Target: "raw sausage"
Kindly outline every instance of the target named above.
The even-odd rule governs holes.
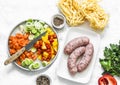
[[[85,68],[86,70],[86,68],[90,62],[92,58],[94,50],[94,48],[92,44],[90,43],[86,46],[86,50],[82,58],[77,65],[78,72],[80,72],[84,70]]]
[[[79,37],[72,40],[66,45],[64,49],[64,53],[69,55],[70,54],[74,51],[72,50],[74,50],[79,47],[82,46],[84,46],[88,44],[89,42],[89,38],[88,38],[84,36],[83,37]]]
[[[77,71],[77,65],[76,64],[78,57],[82,55],[85,51],[85,47],[79,47],[77,48],[72,52],[68,58],[68,64],[67,62],[69,71],[71,74],[75,74]]]

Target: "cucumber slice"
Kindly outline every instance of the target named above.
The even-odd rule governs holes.
[[[32,40],[36,37],[35,36],[31,34],[32,35],[29,35],[28,39],[31,40]]]
[[[30,50],[32,51],[30,52],[36,52],[38,50],[34,47],[33,46]]]

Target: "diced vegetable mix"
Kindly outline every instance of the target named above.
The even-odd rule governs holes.
[[[30,19],[31,20],[26,21],[26,23],[19,26],[21,33],[16,33],[16,35],[12,36],[11,35],[9,39],[9,43],[10,53],[11,55],[15,53],[20,49],[26,45],[32,40],[38,36],[45,31],[47,31],[46,35],[41,38],[43,39],[38,40],[34,45],[29,51],[25,51],[20,57],[16,59],[16,63],[19,65],[20,65],[25,68],[27,68],[31,70],[32,69],[37,69],[41,66],[37,63],[39,62],[35,62],[36,59],[40,60],[43,67],[44,67],[51,63],[50,62],[55,56],[58,50],[58,42],[57,37],[56,35],[50,27],[44,22],[38,20],[34,20]],[[31,62],[33,63],[30,63]]]
[[[37,42],[34,46],[36,49],[37,47],[37,54],[39,55],[38,58],[39,60],[44,61],[48,61],[48,62],[52,59],[53,59],[57,52],[58,48],[58,43],[56,34],[49,28],[46,30],[48,31],[46,35],[42,37],[42,39]]]

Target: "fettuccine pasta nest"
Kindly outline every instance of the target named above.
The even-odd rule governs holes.
[[[105,12],[97,3],[99,1],[95,0],[60,0],[58,4],[58,6],[59,8],[66,18],[67,22],[70,26],[76,26],[84,23],[86,19],[87,20],[88,20],[90,24],[91,27],[96,30],[103,30],[107,24],[108,22],[108,16]]]

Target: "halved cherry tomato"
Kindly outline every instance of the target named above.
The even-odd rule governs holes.
[[[98,85],[117,85],[117,83],[116,79],[112,76],[108,74],[104,74],[103,76],[99,78],[98,83]]]

